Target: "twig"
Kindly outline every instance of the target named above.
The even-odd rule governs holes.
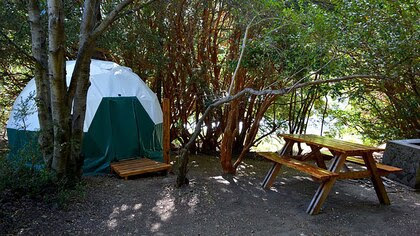
[[[0,29],[0,35],[1,35],[5,38],[8,43],[14,47],[20,52],[33,62],[38,63],[41,65],[43,64],[39,62],[38,61],[38,60],[31,55],[29,54],[24,50],[20,47],[12,40],[2,31]]]
[[[126,7],[130,4],[136,0],[124,0],[115,7],[101,22],[94,30],[91,35],[91,38],[94,40],[100,36],[112,23],[120,17],[120,14],[124,9]],[[151,0],[147,2],[136,8],[138,10],[158,0]]]
[[[232,76],[231,81],[228,92],[228,96],[231,94],[234,82],[238,71],[240,67],[243,55],[246,47],[246,43],[249,30],[252,25],[253,22],[257,16],[254,16],[250,23],[247,26],[244,35],[242,43],[240,55],[234,72]]]
[[[203,115],[199,119],[196,125],[194,132],[191,136],[189,140],[183,147],[180,152],[180,158],[179,173],[177,179],[177,187],[181,187],[183,185],[188,183],[188,180],[186,178],[188,163],[188,151],[189,147],[193,144],[201,131],[202,125],[204,121],[207,116],[214,108],[219,106],[230,102],[243,96],[243,95],[250,94],[258,96],[271,95],[283,95],[288,93],[299,88],[315,85],[326,83],[331,83],[343,81],[350,80],[358,78],[372,78],[381,79],[385,77],[377,75],[351,75],[328,80],[324,80],[312,81],[293,85],[293,86],[280,89],[276,90],[257,90],[250,88],[246,88],[239,92],[234,95],[228,95],[215,101],[207,107]]]

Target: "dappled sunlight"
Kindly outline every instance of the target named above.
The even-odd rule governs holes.
[[[139,210],[142,206],[142,204],[141,203],[137,203],[139,204],[135,204],[133,207],[133,210]]]
[[[222,176],[212,176],[214,177],[209,177],[210,180],[214,180],[218,183],[225,184],[225,185],[229,185],[231,183]]]
[[[254,168],[254,165],[250,164],[245,163],[247,162],[242,162],[240,166],[242,166],[244,168]]]
[[[158,223],[153,223],[150,229],[151,232],[157,232],[161,227],[161,223],[160,223],[156,222]]]
[[[200,201],[196,193],[194,196],[190,198],[187,204],[189,206],[188,213],[192,214],[193,213],[196,211],[196,208],[198,204]]]
[[[194,167],[199,167],[198,162],[194,160],[192,162],[191,160],[191,165]]]
[[[175,199],[171,194],[167,193],[163,198],[157,201],[155,207],[152,208],[152,211],[156,213],[160,218],[163,221],[167,221],[172,215],[175,210],[175,202],[174,204]]]
[[[296,179],[301,181],[304,180],[313,180],[309,177],[303,176],[294,176],[291,178]]]
[[[108,219],[106,223],[107,227],[109,230],[113,230],[117,227],[119,222],[118,222],[117,218],[120,218],[120,220],[124,220],[124,219],[132,221],[135,217],[136,215],[133,213],[126,215],[126,217],[121,217],[121,214],[125,212],[130,212],[130,209],[137,211],[141,209],[142,207],[142,203],[136,203],[138,204],[134,204],[131,208],[130,206],[126,204],[122,204],[121,206],[113,207],[112,213],[108,216]]]
[[[109,220],[108,218],[107,225],[108,229],[113,230],[118,224],[117,225],[117,221],[116,217],[119,215],[120,211],[120,208],[119,207],[115,207],[114,206],[113,211],[109,216]]]
[[[126,211],[128,208],[129,207],[125,204],[124,203],[121,207],[121,211]]]
[[[227,189],[222,187],[222,188],[219,189],[224,193],[233,193],[231,190]]]
[[[121,204],[113,207],[111,214],[109,214],[106,224],[106,229],[115,231],[125,227],[128,222],[135,222],[135,224],[144,225],[150,233],[159,233],[162,229],[173,216],[176,211],[176,202],[180,202],[187,206],[188,206],[188,213],[194,213],[200,201],[197,194],[183,198],[177,200],[173,195],[173,188],[166,188],[157,199],[140,203],[141,202],[134,202]]]
[[[113,230],[117,225],[117,220],[115,219],[111,219],[110,221],[109,219],[107,223],[108,229]]]
[[[240,176],[248,176],[255,175],[258,173],[255,171],[257,168],[254,164],[250,164],[243,162],[237,167],[237,174]]]

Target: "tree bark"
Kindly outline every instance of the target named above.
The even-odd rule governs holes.
[[[41,22],[41,18],[39,2],[35,0],[30,0],[28,3],[28,14],[31,31],[32,53],[36,61],[35,66],[34,74],[37,93],[36,96],[36,101],[38,113],[38,117],[40,126],[39,142],[44,161],[48,170],[51,168],[53,153],[53,131],[51,111],[51,107],[50,86],[47,73],[48,64],[46,50],[46,37]]]
[[[49,79],[51,87],[51,95],[52,115],[54,135],[53,150],[53,159],[52,166],[56,171],[59,178],[65,177],[68,157],[70,153],[70,143],[71,139],[70,131],[70,109],[67,103],[66,95],[67,89],[66,81],[65,58],[65,52],[64,48],[65,42],[64,21],[63,2],[58,0],[48,0],[48,39],[49,43],[48,52],[48,63]]]
[[[238,121],[237,123],[238,115],[238,100],[234,100],[230,105],[227,123],[225,128],[221,145],[220,158],[221,165],[224,173],[234,174],[235,170],[232,164],[232,150],[234,139],[238,130]]]
[[[100,0],[85,0],[84,7],[83,16],[80,33],[79,47],[76,64],[72,76],[72,80],[77,81],[74,97],[69,94],[68,104],[73,103],[73,110],[71,126],[72,131],[71,154],[69,157],[68,170],[67,175],[78,180],[81,176],[84,157],[81,152],[81,148],[83,141],[83,132],[86,107],[87,94],[89,86],[90,68],[91,58],[94,52],[95,43],[90,37],[96,23],[99,19],[100,15]]]
[[[240,91],[234,95],[230,95],[216,100],[208,106],[203,114],[198,121],[195,128],[194,132],[191,136],[190,140],[185,144],[180,153],[179,160],[180,164],[178,169],[179,171],[177,178],[176,185],[178,187],[188,184],[187,174],[188,170],[187,166],[189,161],[188,152],[188,148],[193,144],[195,140],[198,136],[201,131],[204,120],[213,109],[222,105],[238,99],[247,94],[250,94],[258,96],[274,95],[281,96],[289,93],[297,89],[310,86],[327,83],[333,83],[337,82],[363,78],[370,78],[381,79],[385,77],[376,75],[353,75],[349,76],[345,76],[333,79],[313,81],[301,83],[297,83],[289,87],[285,87],[280,89],[274,90],[273,89],[261,90],[260,91],[250,88],[246,88]]]
[[[82,173],[83,157],[80,153],[83,139],[83,130],[90,71],[90,62],[94,49],[96,39],[119,17],[124,8],[135,0],[125,0],[116,5],[114,9],[98,24],[100,20],[100,0],[88,0],[84,1],[83,17],[81,25],[78,54],[70,85],[67,88],[66,77],[65,38],[63,0],[48,0],[48,54],[46,47],[46,38],[42,28],[39,2],[34,0],[28,0],[28,13],[31,30],[33,60],[35,60],[35,77],[37,92],[37,101],[38,113],[41,131],[39,141],[46,165],[55,170],[59,179],[65,179],[67,184],[72,185],[80,179]],[[138,7],[139,9],[155,1],[151,0]]]
[[[246,136],[245,142],[244,143],[244,147],[241,152],[238,158],[233,165],[233,166],[235,170],[235,173],[237,168],[243,160],[246,154],[253,145],[260,125],[260,122],[264,116],[265,113],[270,106],[274,101],[276,96],[272,96],[268,95],[265,99],[263,103],[257,113],[249,131]]]

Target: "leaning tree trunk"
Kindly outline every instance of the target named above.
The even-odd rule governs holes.
[[[249,151],[250,148],[254,145],[254,141],[258,132],[259,126],[260,126],[260,122],[264,116],[265,113],[270,106],[274,101],[276,96],[272,95],[268,95],[264,100],[258,111],[249,131],[246,136],[245,142],[244,143],[244,147],[241,152],[238,158],[235,162],[233,166],[235,170],[235,172],[237,168],[240,164],[245,156]]]
[[[71,122],[72,136],[71,149],[71,153],[69,157],[67,175],[73,178],[78,179],[82,176],[82,168],[84,160],[81,150],[83,139],[83,132],[85,116],[87,96],[89,85],[90,68],[91,58],[94,52],[95,41],[91,36],[91,32],[93,31],[96,24],[100,19],[100,0],[86,0],[84,6],[84,11],[80,34],[79,46],[76,64],[72,76],[72,82],[69,89],[68,99],[67,102],[70,107],[73,103],[73,112]]]

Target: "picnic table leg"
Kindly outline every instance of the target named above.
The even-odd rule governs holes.
[[[276,163],[275,162],[268,172],[262,184],[262,187],[266,189],[269,189],[272,185],[274,181],[280,170],[282,164]],[[287,139],[285,144],[282,149],[280,153],[280,155],[286,155],[291,154],[294,141],[290,140]]]
[[[372,153],[369,153],[362,156],[364,160],[366,166],[369,171],[370,171],[371,175],[371,180],[375,189],[378,198],[381,204],[388,205],[390,205],[390,201],[381,178],[378,172],[375,161],[374,161]]]
[[[336,177],[333,177],[320,184],[306,212],[312,215],[318,214],[322,206],[333,186],[337,179]],[[336,173],[338,173],[344,164],[346,159],[347,154],[337,154],[334,158],[330,167],[329,166],[329,171]]]
[[[262,183],[263,188],[267,189],[271,188],[272,185],[276,176],[277,176],[280,170],[281,166],[282,165],[278,163],[274,163],[273,166],[272,166],[264,179],[263,184]]]
[[[313,145],[309,145],[311,149],[311,153],[313,156],[313,160],[314,158],[316,162],[318,167],[325,169],[327,169],[327,168],[322,155],[320,151],[321,149],[321,147],[318,147]]]

